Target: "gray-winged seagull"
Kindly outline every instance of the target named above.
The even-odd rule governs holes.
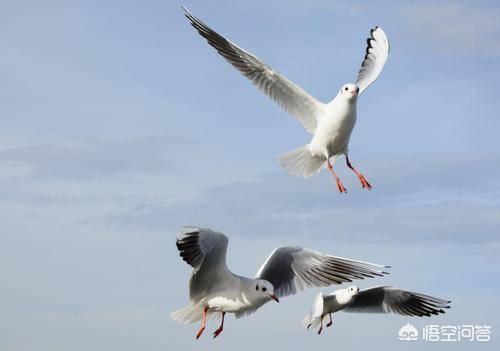
[[[217,33],[183,7],[185,15],[191,24],[208,43],[233,66],[249,79],[261,90],[299,120],[307,131],[313,135],[311,142],[280,157],[279,162],[284,169],[291,174],[304,177],[309,177],[318,172],[326,161],[327,167],[332,174],[341,193],[345,193],[346,189],[333,169],[334,162],[341,156],[345,154],[347,166],[358,176],[363,188],[370,190],[372,187],[362,174],[352,166],[348,154],[348,146],[350,137],[356,121],[356,106],[358,97],[376,80],[382,71],[389,54],[389,42],[382,28],[376,27],[371,30],[367,43],[365,55],[355,83],[349,83],[342,86],[333,100],[328,103],[322,103],[310,95],[304,90],[251,54]]]
[[[319,326],[318,335],[322,332],[324,319],[328,315],[329,321],[326,325],[327,328],[333,324],[332,314],[339,311],[362,313],[394,313],[409,316],[426,316],[437,315],[446,311],[442,310],[449,308],[449,301],[418,293],[402,290],[398,288],[390,286],[379,286],[361,290],[356,286],[350,286],[343,289],[339,289],[329,294],[324,295],[320,292],[315,299],[310,314],[304,318],[303,322],[307,328]]]

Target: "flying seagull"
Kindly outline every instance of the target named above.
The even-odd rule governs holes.
[[[261,90],[275,101],[288,112],[299,120],[307,131],[313,135],[311,142],[303,146],[281,156],[279,162],[283,168],[291,174],[307,178],[318,172],[326,161],[327,167],[335,179],[339,192],[345,193],[346,189],[333,169],[333,165],[338,158],[345,154],[347,166],[358,176],[363,188],[370,190],[372,187],[363,174],[353,167],[348,156],[348,143],[356,121],[356,107],[358,96],[362,94],[379,76],[389,55],[389,42],[382,28],[376,27],[371,30],[367,43],[366,52],[355,83],[344,84],[330,103],[323,103],[314,98],[301,88],[267,65],[255,56],[220,35],[183,7],[185,15],[192,25],[198,32],[223,57]]]
[[[324,319],[328,314],[329,320],[325,327],[330,327],[333,323],[332,314],[339,311],[359,313],[394,313],[407,316],[426,316],[437,315],[441,313],[445,313],[444,309],[450,308],[449,301],[418,293],[403,290],[390,286],[382,286],[369,288],[361,291],[357,286],[350,286],[343,289],[339,289],[329,294],[325,295],[319,293],[315,299],[310,313],[303,321],[307,328],[319,326],[318,335],[322,332]]]
[[[214,339],[223,331],[225,313],[233,313],[238,318],[253,313],[264,304],[272,300],[279,302],[279,298],[291,295],[307,287],[319,287],[350,282],[354,279],[374,278],[388,273],[382,270],[389,267],[328,255],[301,247],[285,246],[276,248],[260,268],[254,278],[240,276],[231,272],[226,264],[226,255],[228,239],[225,235],[207,228],[185,227],[178,234],[176,244],[181,256],[193,269],[189,284],[189,305],[171,314],[172,319],[188,324],[201,321],[201,326],[196,335],[197,339],[201,336],[206,326],[207,317],[214,317],[219,314],[222,318],[220,326],[213,334]]]

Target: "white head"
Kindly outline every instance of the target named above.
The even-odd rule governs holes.
[[[348,100],[356,100],[358,96],[359,92],[359,87],[355,84],[349,83],[344,85],[343,85],[340,90],[338,95],[343,97]]]
[[[343,305],[345,305],[351,302],[356,295],[358,294],[359,290],[358,286],[353,285],[346,288],[336,290],[334,293],[336,297],[337,302]]]
[[[273,284],[266,280],[260,279],[256,279],[252,282],[254,282],[252,290],[252,295],[254,295],[256,299],[263,299],[267,300],[272,299],[276,301],[276,302],[280,302],[279,301],[278,297],[276,297]]]
[[[359,291],[359,287],[355,285],[351,285],[353,286],[350,286],[345,289],[348,295],[351,296],[355,296],[357,295]]]

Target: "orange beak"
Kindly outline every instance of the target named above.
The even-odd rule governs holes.
[[[273,294],[274,295],[269,295],[272,299],[279,303],[279,300],[277,296]]]

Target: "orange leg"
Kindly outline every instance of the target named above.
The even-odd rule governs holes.
[[[328,158],[327,161],[327,165],[328,169],[332,174],[337,183],[337,187],[340,193],[347,193],[347,191],[340,180],[340,179],[337,175],[333,169],[333,167]]]
[[[347,165],[351,170],[355,172],[355,173],[358,177],[361,183],[363,188],[365,188],[369,190],[371,190],[372,186],[370,184],[361,173],[356,170],[352,165],[347,155],[346,156],[346,163]]]
[[[330,321],[329,322],[326,326],[326,327],[330,327],[333,323],[332,316],[330,312],[329,317]]]
[[[197,333],[196,338],[196,339],[200,339],[199,338],[202,334],[205,329],[206,325],[206,319],[208,310],[208,306],[206,306],[203,311],[202,322],[201,326]]]
[[[224,321],[225,313],[227,312],[222,312],[222,319],[221,324],[217,330],[213,333],[213,338],[216,338],[223,330]]]

